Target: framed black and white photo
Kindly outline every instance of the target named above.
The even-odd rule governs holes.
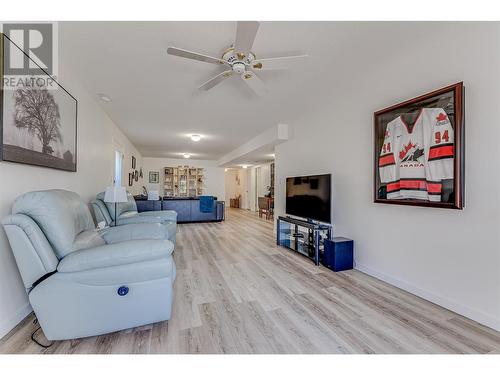
[[[132,158],[132,169],[136,170],[134,169],[136,169],[136,159],[133,155]]]
[[[128,184],[129,187],[133,186],[134,177],[134,173],[129,173],[128,175],[129,179]]]
[[[62,86],[53,79],[4,34],[0,34],[0,60],[1,64],[0,75],[1,82],[0,95],[0,160],[46,167],[76,172],[77,168],[77,100]],[[4,76],[5,63],[4,59],[8,49],[15,49],[39,71],[34,77],[22,76],[23,84],[7,85],[6,82],[13,82]]]
[[[462,209],[464,205],[464,84],[460,82],[376,112],[374,116],[374,202],[396,204]]]
[[[159,172],[149,172],[149,183],[151,183],[155,184],[159,183]]]
[[[136,170],[133,172],[135,181],[138,182],[139,178],[139,174],[138,170]]]

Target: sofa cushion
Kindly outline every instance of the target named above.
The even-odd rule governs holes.
[[[166,232],[167,238],[175,242],[177,225],[175,222],[167,222],[163,224],[165,228]]]
[[[145,211],[138,214],[142,217],[156,217],[160,218],[163,222],[167,221],[171,221],[176,222],[177,220],[177,212],[172,210],[162,210],[160,211]]]
[[[30,192],[22,195],[15,200],[12,210],[12,214],[25,214],[34,220],[42,230],[53,249],[59,259],[73,251],[73,243],[77,235],[85,230],[94,230],[94,223],[88,207],[76,193],[63,190],[47,190]]]
[[[86,249],[94,247],[101,246],[105,244],[104,240],[98,232],[94,230],[86,231],[82,232],[76,236],[74,243],[73,241],[73,246],[72,250],[75,251]]]
[[[166,239],[170,239],[167,235],[165,227],[160,223],[139,223],[135,224],[130,224],[104,228],[98,232],[107,244],[132,240],[147,239],[157,239],[161,240]]]
[[[128,201],[123,203],[117,203],[116,206],[117,210],[116,217],[119,217],[125,213],[131,212],[132,213],[137,213],[137,206],[134,197],[127,191],[127,197]],[[101,191],[96,198],[104,202],[112,219],[114,221],[115,213],[115,203],[108,203],[104,201],[104,197],[105,193]]]
[[[104,221],[107,226],[112,225],[113,220],[109,214],[108,210],[106,206],[103,201],[97,199],[91,202],[95,216],[96,222],[98,223]]]
[[[128,264],[157,260],[171,256],[174,246],[172,242],[167,240],[133,240],[131,241],[121,242],[73,252],[61,260],[57,268],[58,272],[76,272],[99,268],[118,266]]]

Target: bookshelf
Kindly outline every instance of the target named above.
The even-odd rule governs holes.
[[[203,194],[204,184],[204,169],[190,166],[179,166],[175,167],[165,167],[164,170],[164,197],[195,197]]]

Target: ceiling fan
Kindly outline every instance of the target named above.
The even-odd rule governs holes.
[[[207,91],[227,79],[234,76],[239,76],[248,86],[254,93],[260,96],[266,93],[267,89],[263,82],[255,72],[265,70],[270,70],[285,69],[297,61],[307,57],[307,55],[301,55],[260,59],[251,51],[260,23],[255,21],[238,21],[236,35],[234,44],[223,52],[220,58],[213,57],[173,47],[167,49],[167,54],[214,64],[223,65],[225,69],[224,71],[202,84],[198,89]]]

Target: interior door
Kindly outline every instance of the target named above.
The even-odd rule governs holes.
[[[261,166],[255,168],[255,187],[254,191],[255,197],[255,205],[254,209],[257,213],[259,210],[258,206],[259,188],[259,179]]]

